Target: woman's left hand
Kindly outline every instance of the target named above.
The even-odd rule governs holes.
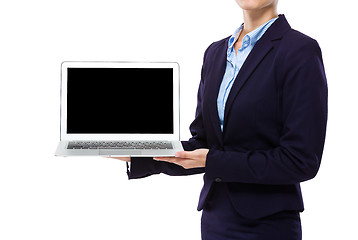
[[[196,168],[205,167],[206,163],[206,157],[209,151],[209,149],[196,149],[198,150],[190,151],[185,151],[177,152],[174,157],[154,157],[154,160],[161,161],[170,162],[181,166],[186,169]]]

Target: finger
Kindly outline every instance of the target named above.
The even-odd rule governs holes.
[[[189,161],[181,158],[171,157],[154,157],[153,159],[158,161],[162,161],[171,163],[184,167],[187,163],[183,162],[185,161]]]
[[[194,157],[193,151],[179,151],[181,152],[176,152],[175,157],[179,158],[183,158],[190,159]]]
[[[162,157],[156,157],[153,159],[160,161],[164,161],[172,163],[180,166],[186,169],[201,167],[201,166],[197,164],[201,164],[197,161],[192,159],[188,159],[172,157],[168,158]]]
[[[109,158],[123,161],[130,162],[131,158],[129,157],[107,157],[105,158]]]
[[[153,157],[154,160],[160,161],[173,162],[175,159],[175,157]]]
[[[195,160],[190,159],[186,159],[173,157],[155,157],[152,159],[159,161],[163,161],[176,164],[184,167],[189,164]]]
[[[191,159],[184,159],[180,158],[180,161],[173,161],[173,163],[178,165],[186,169],[188,169],[200,167],[199,162]]]

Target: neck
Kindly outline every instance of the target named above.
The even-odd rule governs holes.
[[[254,30],[266,22],[278,16],[277,12],[277,8],[274,6],[269,6],[271,7],[264,8],[257,10],[243,10],[244,22],[244,27],[243,31],[244,33],[248,33]]]

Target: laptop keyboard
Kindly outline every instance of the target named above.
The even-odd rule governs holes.
[[[173,149],[171,142],[167,141],[70,141],[67,147],[67,149]]]

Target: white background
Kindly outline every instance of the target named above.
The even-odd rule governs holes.
[[[1,144],[0,167],[0,239],[88,239],[172,239],[200,239],[200,212],[195,211],[202,183],[202,175],[184,177],[154,176],[145,179],[127,181],[125,163],[111,159],[97,158],[64,158],[54,157],[54,152],[59,139],[60,65],[63,60],[158,61],[177,61],[181,66],[181,129],[182,139],[188,139],[190,135],[188,128],[193,119],[196,105],[196,94],[203,54],[208,45],[231,34],[242,22],[241,10],[234,1],[205,0],[115,0],[78,0],[34,1],[15,0],[1,2],[0,7],[0,132]],[[284,13],[292,27],[316,39],[321,45],[329,87],[329,120],[325,150],[320,171],[316,178],[302,184],[306,209],[302,216],[304,239],[358,239],[356,228],[358,211],[357,176],[357,105],[358,101],[356,65],[357,47],[353,1],[344,0],[340,1],[308,0],[294,1],[280,0],[278,13]],[[110,113],[115,117],[125,116],[124,112],[117,111]]]

